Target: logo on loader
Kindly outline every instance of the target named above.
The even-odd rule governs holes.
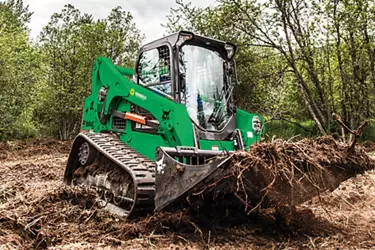
[[[135,91],[133,87],[130,91],[130,95],[133,96],[135,95],[138,99],[140,99],[144,101],[147,100],[147,97]]]
[[[157,173],[162,174],[164,173],[164,168],[166,165],[167,164],[163,163],[164,159],[164,155],[159,161],[156,161],[157,169]]]

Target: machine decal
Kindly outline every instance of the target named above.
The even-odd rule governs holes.
[[[137,92],[135,92],[135,96],[140,99],[144,101],[148,99],[147,98],[146,96],[141,94]]]

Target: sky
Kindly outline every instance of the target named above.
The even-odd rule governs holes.
[[[24,4],[29,6],[29,11],[34,12],[29,26],[31,30],[31,36],[36,39],[43,27],[47,25],[53,13],[60,13],[64,5],[68,4],[72,5],[83,13],[87,13],[91,14],[96,18],[105,18],[113,8],[120,6],[125,10],[131,12],[138,27],[146,36],[145,43],[161,37],[165,34],[165,29],[160,25],[166,21],[166,17],[169,13],[171,7],[177,7],[175,0],[95,0],[24,0]],[[190,0],[193,6],[205,7],[214,4],[216,0]]]

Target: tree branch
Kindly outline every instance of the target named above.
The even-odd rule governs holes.
[[[368,120],[365,121],[355,130],[350,129],[346,124],[342,121],[340,116],[334,113],[332,115],[335,120],[341,125],[344,130],[353,135],[354,135],[354,138],[350,143],[348,150],[348,152],[353,152],[355,148],[356,143],[358,138],[362,135],[364,127],[368,125],[370,121]]]

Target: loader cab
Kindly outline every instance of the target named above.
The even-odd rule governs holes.
[[[232,132],[236,129],[234,116],[235,111],[232,94],[233,87],[232,80],[235,76],[235,68],[232,60],[236,50],[236,46],[232,44],[201,36],[196,35],[190,32],[181,31],[165,37],[145,45],[141,48],[139,58],[136,64],[135,75],[137,79],[137,83],[147,87],[157,93],[177,102],[185,105],[192,121],[197,129],[211,139],[224,139],[224,135],[217,137],[225,131]]]

